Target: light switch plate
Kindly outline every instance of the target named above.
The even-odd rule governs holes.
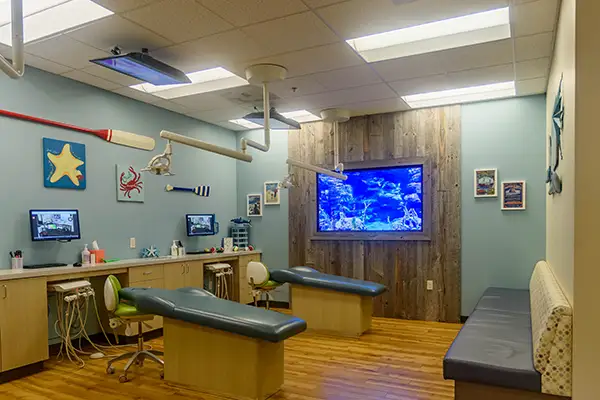
[[[131,239],[130,237],[130,241],[129,245],[131,249],[135,249],[136,247],[136,240],[133,236]]]
[[[433,289],[433,280],[427,280],[427,289],[428,291],[432,291]]]

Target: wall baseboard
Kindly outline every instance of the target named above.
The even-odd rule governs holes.
[[[25,377],[39,372],[43,371],[44,367],[43,366],[43,361],[41,361],[36,363],[24,366],[14,369],[0,373],[0,384]]]
[[[467,321],[468,317],[469,316],[465,316],[461,315],[460,318],[460,322],[464,324]]]

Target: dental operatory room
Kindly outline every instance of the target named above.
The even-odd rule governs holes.
[[[600,2],[589,0],[0,0],[0,214],[0,399],[31,400],[127,399],[268,400],[600,400],[600,270],[598,260],[600,215],[598,175],[600,80]]]

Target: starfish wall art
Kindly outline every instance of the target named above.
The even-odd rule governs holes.
[[[86,188],[86,171],[85,144],[70,142],[47,138],[43,138],[43,155],[44,177],[44,186],[50,188],[57,188],[83,190]]]

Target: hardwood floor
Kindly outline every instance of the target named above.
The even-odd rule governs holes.
[[[308,333],[304,333],[285,341],[285,383],[282,390],[270,399],[276,400],[358,400],[453,399],[453,381],[444,381],[442,374],[442,358],[461,326],[457,324],[400,320],[396,319],[373,318],[373,328],[359,339],[339,338]],[[170,398],[215,400],[223,398],[203,394],[184,388],[169,385],[159,379],[158,367],[148,362],[142,369],[129,375],[133,378],[129,383],[118,384],[119,368],[123,368],[123,363],[117,364],[117,375],[105,375],[105,360],[86,360],[86,368],[80,369],[67,361],[60,362],[53,359],[45,363],[45,372],[0,385],[0,399],[36,400],[41,399],[71,400],[82,399],[140,399],[157,400]],[[162,349],[162,338],[148,342],[154,349]],[[118,349],[109,354],[119,354],[127,349]],[[239,373],[244,371],[232,371],[232,380]],[[201,359],[197,362],[211,362]]]

